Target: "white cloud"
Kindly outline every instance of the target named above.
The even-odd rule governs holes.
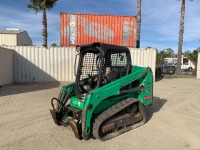
[[[42,14],[43,13],[39,12],[37,14],[33,11],[27,11],[29,12],[22,11],[19,9],[14,9],[8,6],[5,6],[1,5],[0,8],[0,20],[1,24],[0,27],[1,29],[12,28],[18,28],[22,30],[26,30],[32,39],[34,45],[42,45]],[[49,46],[51,43],[55,43],[59,44],[59,27],[58,29],[59,21],[59,15],[47,12],[48,26],[48,30]],[[8,11],[8,10],[12,10],[13,11]]]

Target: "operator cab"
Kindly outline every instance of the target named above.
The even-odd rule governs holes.
[[[76,94],[80,99],[82,94],[89,93],[95,89],[105,85],[118,79],[130,73],[131,63],[131,59],[129,49],[125,47],[120,46],[116,46],[108,44],[98,43],[93,43],[93,44],[81,46],[77,46],[77,51],[79,54],[79,61],[76,76],[76,81],[75,90]]]

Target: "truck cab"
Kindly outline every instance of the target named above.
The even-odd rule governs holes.
[[[194,64],[187,58],[183,58],[181,61],[181,70],[184,70],[192,72],[195,68]],[[174,65],[177,67],[177,63],[175,61]]]
[[[188,71],[192,72],[195,68],[194,64],[190,61],[192,60],[190,60],[186,57],[183,57],[182,55],[181,64],[181,70]],[[177,66],[177,58],[165,58],[165,62],[166,61],[170,64],[175,66],[176,68]]]

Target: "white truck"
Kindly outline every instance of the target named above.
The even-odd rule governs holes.
[[[192,72],[195,68],[194,64],[187,58],[182,56],[181,63],[181,70],[186,70]],[[175,65],[173,66],[177,67],[177,58],[165,58],[165,62],[166,61],[170,64]]]

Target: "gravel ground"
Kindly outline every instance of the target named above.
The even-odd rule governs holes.
[[[0,89],[0,150],[27,150],[31,149],[53,150],[57,149],[62,150],[100,150],[104,149],[123,150],[180,150],[200,150],[200,81],[193,78],[188,79],[164,79],[155,83],[154,90],[154,102],[152,106],[146,108],[148,119],[146,124],[138,128],[105,142],[102,142],[98,140],[91,139],[87,141],[83,140],[80,141],[76,139],[72,131],[64,127],[59,127],[55,125],[50,115],[49,110],[51,108],[50,99],[58,95],[61,85],[60,83],[48,83],[26,84],[17,84],[1,88]]]

